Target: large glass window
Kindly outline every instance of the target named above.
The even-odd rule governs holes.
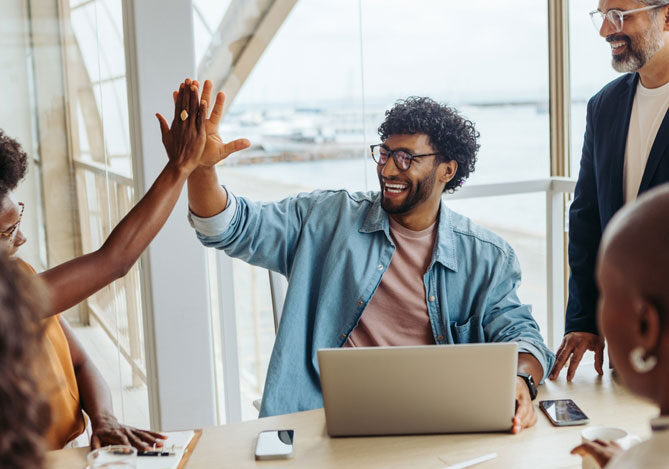
[[[4,131],[19,140],[31,158],[28,176],[19,187],[19,197],[26,205],[23,228],[30,239],[18,253],[41,271],[99,248],[113,228],[134,204],[132,161],[129,135],[122,14],[122,0],[27,0],[3,2],[3,62],[0,73],[6,83],[21,83],[12,92],[4,93],[12,99],[2,117]],[[115,413],[120,421],[134,426],[149,427],[149,419],[141,308],[140,271],[136,266],[128,275],[64,314],[84,348],[111,388]]]
[[[220,130],[224,139],[250,138],[252,148],[231,157],[220,167],[220,179],[233,192],[256,200],[273,201],[301,192],[319,189],[378,190],[376,167],[368,155],[368,145],[379,141],[377,130],[386,110],[397,100],[411,96],[427,96],[453,106],[474,123],[481,134],[478,164],[467,185],[549,178],[548,50],[547,9],[546,2],[478,0],[458,3],[429,0],[409,2],[398,0],[299,0],[273,38],[237,94],[233,93]],[[504,236],[517,251],[526,279],[520,291],[523,300],[534,305],[536,317],[544,328],[546,311],[545,252],[545,197],[543,193],[445,202],[450,206]],[[235,306],[237,319],[244,418],[256,416],[251,402],[261,395],[274,334],[267,272],[234,260]],[[205,46],[202,39],[219,27],[206,19],[207,1],[195,1],[197,57],[202,58],[215,52],[216,40]],[[523,28],[509,27],[521,11]],[[220,25],[225,24],[225,12],[219,10]],[[225,77],[199,76],[220,82]],[[223,54],[231,44],[218,44]]]

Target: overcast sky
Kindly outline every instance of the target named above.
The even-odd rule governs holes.
[[[361,0],[361,9],[358,0],[298,0],[297,4],[267,49],[237,97],[237,104],[283,102],[304,103],[332,100],[360,99],[363,78],[368,101],[411,95],[425,95],[451,102],[548,100],[547,2],[538,0]],[[610,67],[610,48],[591,25],[587,13],[596,7],[596,0],[571,0],[571,41],[572,93],[576,99],[585,99],[617,75]],[[223,14],[228,2],[219,0],[194,0],[214,29]],[[360,18],[362,18],[362,42],[360,34]],[[197,46],[202,48],[202,38]]]

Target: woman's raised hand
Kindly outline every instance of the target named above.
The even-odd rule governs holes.
[[[156,114],[157,119],[159,120],[163,143],[168,154],[169,164],[173,164],[187,175],[197,168],[202,162],[207,136],[205,126],[207,111],[207,102],[205,98],[199,100],[199,89],[197,83],[187,79],[180,86],[179,91],[174,93],[175,105],[174,118],[170,127],[160,113]]]

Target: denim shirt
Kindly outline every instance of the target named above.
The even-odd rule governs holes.
[[[225,250],[228,255],[285,275],[289,282],[282,315],[268,369],[260,413],[261,417],[323,407],[317,358],[317,349],[343,346],[373,295],[391,261],[395,248],[390,236],[388,215],[381,206],[380,192],[350,193],[346,191],[317,191],[292,197],[275,203],[259,203],[229,194],[227,209],[212,218],[201,218],[189,213],[190,221],[203,245]],[[512,248],[500,237],[447,208],[442,201],[439,211],[438,232],[431,262],[424,276],[427,306],[435,344],[448,344],[517,341],[520,352],[530,353],[542,364],[545,378],[555,358],[545,345],[531,313],[531,307],[520,302],[516,292],[521,280],[519,264]]]

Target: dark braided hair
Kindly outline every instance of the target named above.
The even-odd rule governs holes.
[[[50,413],[49,406],[40,393],[36,382],[34,357],[41,352],[43,333],[42,321],[45,295],[35,276],[26,272],[0,248],[0,468],[8,468],[37,469],[42,467],[44,457],[45,445],[42,435],[46,432],[50,421]]]
[[[385,140],[392,135],[412,134],[421,133],[428,135],[430,143],[439,154],[434,163],[454,160],[459,164],[455,176],[445,185],[444,192],[453,191],[464,183],[464,181],[475,168],[476,158],[479,147],[477,141],[479,134],[475,128],[474,123],[460,116],[456,110],[436,102],[430,98],[413,96],[406,99],[397,101],[393,107],[385,113],[385,120],[378,129],[381,139]]]

